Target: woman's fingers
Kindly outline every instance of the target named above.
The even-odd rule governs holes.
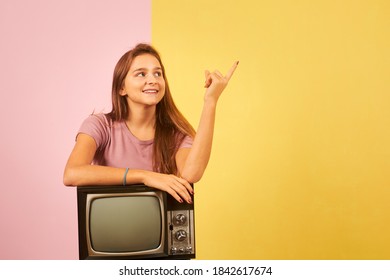
[[[237,60],[229,70],[225,76],[220,72],[217,70],[211,73],[207,70],[205,72],[205,88],[207,88],[212,84],[213,80],[213,78],[216,79],[223,79],[227,80],[225,82],[227,83],[230,79],[234,73],[239,63]]]
[[[183,202],[183,200],[190,204],[192,203],[192,199],[188,192],[185,189],[183,190],[181,185],[174,185],[170,187],[176,194],[177,195],[181,198],[182,198],[182,201],[179,200],[179,202]]]
[[[230,68],[225,77],[229,80],[230,80],[230,79],[234,73],[239,63],[239,61],[236,61],[231,68]]]
[[[208,88],[210,86],[212,81],[210,75],[210,73],[207,69],[205,72],[205,86],[203,87]]]
[[[175,199],[179,202],[182,203],[183,201],[183,200],[174,189],[170,188],[167,188],[165,191],[169,194]]]
[[[188,203],[192,203],[191,193],[193,195],[193,190],[190,184],[184,179],[178,177],[174,175],[162,174],[154,173],[155,176],[152,177],[157,180],[153,182],[149,182],[151,187],[154,187],[165,191],[174,197],[177,201],[181,202],[185,201]]]
[[[185,180],[185,179],[177,177],[177,178],[181,184],[185,187],[190,194],[193,195],[194,193],[193,189],[190,183],[187,183],[189,182]]]

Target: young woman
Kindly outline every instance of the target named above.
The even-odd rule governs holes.
[[[213,72],[205,71],[205,87],[204,104],[197,132],[192,127],[178,110],[173,101],[161,59],[159,53],[151,46],[147,44],[140,44],[120,57],[114,71],[112,89],[112,111],[107,114],[90,115],[83,123],[77,135],[75,145],[66,165],[64,173],[64,184],[68,186],[107,185],[126,185],[141,183],[167,192],[180,202],[192,203],[191,198],[193,190],[190,184],[200,180],[207,166],[211,151],[217,102],[239,63],[235,63],[225,76],[218,71]]]

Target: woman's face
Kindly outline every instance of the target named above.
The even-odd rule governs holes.
[[[120,94],[128,97],[129,106],[141,105],[145,106],[156,106],[161,100],[165,93],[165,81],[163,75],[161,66],[158,60],[153,55],[147,54],[143,54],[134,58],[130,68],[124,81],[124,85]]]

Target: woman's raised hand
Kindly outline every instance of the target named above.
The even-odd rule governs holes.
[[[225,76],[221,74],[218,70],[213,71],[215,72],[209,72],[207,69],[205,72],[205,86],[206,90],[205,97],[205,101],[212,101],[216,103],[218,100],[221,94],[226,87],[229,81],[236,69],[238,65],[239,61],[236,61],[233,65],[229,70]]]

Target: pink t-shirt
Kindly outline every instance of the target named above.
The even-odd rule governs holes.
[[[92,137],[95,141],[97,145],[97,150],[92,164],[115,167],[147,170],[152,171],[153,140],[142,141],[135,137],[126,126],[125,122],[114,122],[101,113],[97,115],[92,115],[85,119],[80,128],[78,133],[83,133]],[[177,144],[181,148],[190,148],[193,142],[192,138],[187,136],[182,142]]]

